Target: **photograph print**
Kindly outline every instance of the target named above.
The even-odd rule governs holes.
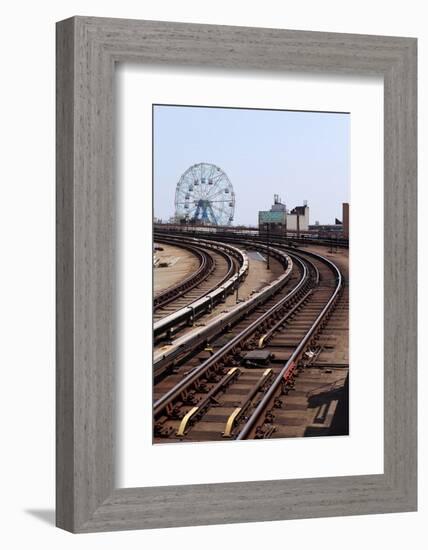
[[[152,108],[153,140],[153,409],[153,444],[214,442],[349,435],[349,347],[350,113],[330,112],[155,104]]]

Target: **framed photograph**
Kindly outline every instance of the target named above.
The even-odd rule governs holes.
[[[349,333],[349,201],[349,113],[213,107],[157,104],[153,106],[154,263],[153,443],[204,442],[348,435]],[[311,197],[288,209],[277,188],[285,190],[290,198],[300,195]],[[194,157],[213,159],[228,167],[227,173],[218,165],[207,162],[191,163]],[[177,181],[175,176],[186,162],[190,164]],[[260,210],[263,199],[270,209]],[[273,205],[266,203],[271,194]],[[311,215],[317,220],[311,226]]]
[[[412,511],[417,508],[416,339],[416,163],[417,156],[416,39],[407,38],[80,17],[57,23],[57,525],[73,533]]]

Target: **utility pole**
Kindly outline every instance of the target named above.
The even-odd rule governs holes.
[[[267,239],[267,267],[268,271],[270,268],[270,232],[269,223],[266,224],[267,230],[267,235],[266,233]]]

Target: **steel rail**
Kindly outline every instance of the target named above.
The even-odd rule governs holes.
[[[171,233],[178,234],[200,236],[204,236],[204,238],[216,238],[220,240],[225,237],[229,237],[248,238],[253,239],[257,238],[266,241],[262,237],[265,233],[256,229],[242,228],[244,229],[230,228],[207,227],[189,228],[183,229],[183,227],[165,224],[156,224],[155,231],[165,234]],[[285,235],[280,235],[270,234],[270,239],[272,243],[278,244],[279,242],[290,241],[296,242],[300,244],[312,244],[345,248],[349,248],[349,239],[345,238],[340,238],[336,239],[327,237],[321,237],[314,235],[300,235],[300,237],[289,232]]]
[[[227,438],[231,437],[233,428],[236,422],[243,416],[250,405],[254,397],[260,389],[267,381],[273,372],[271,368],[267,368],[255,387],[251,389],[243,403],[235,409],[228,419],[223,433],[223,437]],[[304,281],[309,279],[310,274],[306,264],[296,257],[293,258],[301,264],[303,271],[303,275],[297,286],[264,314],[264,315],[252,324],[262,326],[264,322],[271,317],[275,317],[276,312],[293,296],[301,289]],[[183,418],[182,422],[176,435],[180,437],[185,437],[189,424],[200,420],[211,405],[211,394],[209,398],[205,398],[201,403],[197,403]],[[281,324],[289,317],[305,302],[314,290],[311,288],[284,316],[282,316],[279,322],[274,324],[276,329]],[[318,268],[314,265],[312,278],[317,286],[319,279]],[[225,385],[221,385],[210,391],[214,396]],[[242,333],[242,341],[249,337],[245,329]],[[238,367],[233,367],[233,371],[239,370]],[[202,372],[201,376],[205,375]]]
[[[168,366],[172,364],[185,354],[213,338],[217,336],[228,327],[232,326],[244,316],[250,314],[254,309],[267,300],[275,293],[280,290],[287,281],[291,273],[293,263],[290,257],[284,252],[273,249],[271,252],[286,268],[283,274],[260,290],[256,292],[248,299],[241,303],[225,314],[221,314],[212,320],[208,325],[178,339],[175,347],[162,352],[154,357],[154,367],[155,375],[160,375]],[[259,250],[264,250],[263,245],[258,245]]]
[[[300,308],[302,304],[304,304],[313,293],[313,289],[310,289],[292,308],[292,309],[288,311],[259,339],[258,348],[262,349],[270,338],[289,318],[293,316],[296,311]]]
[[[155,418],[158,417],[179,398],[194,385],[200,377],[226,357],[237,346],[252,335],[266,320],[277,312],[284,304],[295,296],[308,280],[308,270],[306,265],[302,261],[298,259],[303,268],[303,274],[298,284],[284,297],[261,316],[256,319],[252,323],[233,338],[228,343],[197,367],[170,390],[154,403],[153,409]],[[292,264],[287,267],[288,272],[288,276],[291,274]]]
[[[225,300],[227,294],[232,293],[235,289],[247,275],[249,267],[249,263],[247,255],[237,248],[230,245],[207,240],[197,239],[197,243],[207,246],[212,246],[215,251],[226,250],[230,254],[237,258],[240,264],[238,272],[232,275],[233,265],[229,267],[227,279],[218,285],[212,290],[200,298],[157,321],[153,325],[153,337],[156,342],[162,337],[171,337],[174,331],[186,324],[193,324],[194,320],[206,312],[210,312],[215,305]]]
[[[336,287],[332,295],[312,325],[286,363],[270,387],[248,419],[244,426],[235,439],[240,440],[247,439],[256,426],[261,417],[268,409],[271,403],[274,399],[284,380],[287,380],[294,369],[301,353],[305,350],[306,346],[323,320],[332,309],[336,301],[343,286],[343,277],[338,267],[332,262],[326,258],[316,253],[304,251],[304,253],[328,264],[336,275]]]
[[[199,266],[197,270],[184,279],[175,284],[167,288],[155,296],[153,300],[153,310],[155,311],[174,301],[192,289],[206,279],[213,271],[215,267],[212,257],[206,252],[194,246],[187,245],[181,241],[179,247],[189,251],[197,257],[199,261]],[[156,238],[156,242],[164,244],[169,244],[173,243],[176,247],[178,243],[174,240],[171,240],[164,237]]]
[[[250,390],[245,398],[241,404],[237,407],[234,410],[229,416],[226,422],[225,429],[222,436],[226,438],[231,438],[232,434],[235,423],[244,415],[246,410],[251,404],[253,399],[258,392],[265,384],[273,374],[273,368],[266,368],[254,387]]]
[[[216,246],[214,248],[208,244],[208,247],[215,251],[219,255],[223,256],[227,263],[227,272],[218,282],[208,289],[198,298],[191,300],[187,305],[193,304],[202,297],[224,284],[232,275],[234,273],[235,267],[232,256]],[[192,289],[200,284],[212,274],[215,268],[215,263],[209,253],[199,249],[193,245],[185,245],[189,249],[194,248],[211,259],[211,268],[204,277],[201,277],[193,284],[187,288],[184,288],[179,292],[172,296],[169,300],[158,307],[154,306],[154,312],[158,309],[174,301],[183,296]],[[166,240],[163,237],[155,239],[159,242],[166,242],[176,244],[182,247],[183,238],[175,240],[171,237]],[[233,257],[242,265],[243,260],[241,255],[234,255]],[[174,292],[174,287],[169,287],[165,292],[169,291]],[[179,283],[176,286],[184,285],[186,281]],[[192,274],[189,278],[192,279],[196,274]],[[230,250],[232,250],[230,246],[226,245]],[[233,249],[233,254],[235,254],[235,249]],[[154,305],[157,298],[155,296]]]

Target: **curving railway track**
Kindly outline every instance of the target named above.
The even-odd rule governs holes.
[[[344,302],[347,292],[346,281],[337,266],[327,258],[313,252],[287,249],[276,244],[268,252],[283,264],[283,273],[263,290],[208,326],[180,341],[165,353],[155,353],[154,368],[154,442],[203,441],[297,436],[310,434],[301,433],[290,420],[289,408],[296,399],[296,383],[316,361],[324,347],[318,344]],[[238,240],[234,245],[249,249],[251,247],[266,253],[266,244]],[[317,394],[309,397],[316,403]]]
[[[192,251],[200,256],[200,265],[195,274],[167,289],[160,295],[154,297],[154,342],[170,341],[184,327],[193,325],[197,319],[207,313],[211,313],[216,306],[224,302],[227,296],[235,291],[246,277],[248,272],[248,258],[240,249],[228,244],[194,238],[187,240],[182,237],[164,239],[157,237],[158,242],[168,242]]]
[[[223,284],[237,272],[243,260],[228,247],[207,249],[182,240],[156,238],[159,243],[172,244],[188,250],[197,257],[199,264],[198,269],[183,280],[155,295],[153,303],[154,317],[155,322],[173,313],[208,294]]]
[[[160,318],[169,312],[165,310],[166,306],[183,297],[202,282],[208,278],[214,268],[215,264],[211,254],[195,246],[187,245],[183,243],[181,247],[191,252],[196,258],[199,265],[195,272],[191,273],[182,280],[156,293],[153,301],[153,310],[155,314],[155,319]],[[160,244],[168,244],[171,242],[166,239],[156,239]]]

